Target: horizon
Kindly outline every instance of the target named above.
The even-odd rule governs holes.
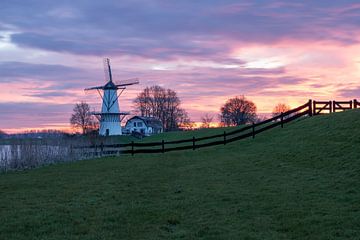
[[[255,103],[259,114],[270,114],[276,103],[285,103],[295,108],[311,99],[322,100],[351,100],[360,96],[360,33],[360,4],[356,1],[333,2],[325,1],[294,3],[283,1],[225,1],[203,2],[184,1],[171,3],[162,1],[123,1],[83,2],[65,1],[48,4],[45,0],[29,1],[25,3],[4,0],[2,4],[0,26],[0,129],[8,133],[12,133],[34,129],[70,129],[69,120],[76,102],[85,101],[95,108],[100,110],[101,100],[95,93],[85,94],[83,89],[104,84],[103,58],[110,57],[114,81],[138,77],[141,84],[127,88],[120,98],[120,110],[125,111],[133,110],[133,100],[140,91],[148,86],[157,85],[175,90],[182,102],[182,106],[189,114],[190,119],[196,122],[206,113],[217,116],[221,107],[229,98],[242,95]]]

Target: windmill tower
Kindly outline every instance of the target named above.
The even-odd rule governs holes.
[[[104,61],[105,81],[105,85],[96,87],[86,88],[85,91],[96,90],[98,93],[102,100],[102,105],[101,112],[93,112],[94,115],[96,115],[100,122],[99,135],[107,136],[112,135],[122,135],[121,126],[121,122],[124,117],[130,113],[126,112],[120,112],[119,105],[119,97],[128,86],[140,83],[137,78],[125,80],[124,81],[114,82],[112,78],[112,74],[110,65],[110,61],[107,57]]]

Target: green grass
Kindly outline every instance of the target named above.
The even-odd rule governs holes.
[[[144,142],[161,142],[161,140],[170,141],[187,139],[191,139],[194,135],[195,138],[199,137],[203,137],[212,135],[221,134],[225,131],[229,132],[242,127],[223,127],[221,128],[206,128],[197,130],[189,131],[184,131],[180,132],[176,131],[172,132],[167,132],[147,137],[142,140]]]
[[[117,158],[107,158],[54,165],[26,171],[8,173],[0,175],[0,239],[208,239],[360,239],[360,110],[355,110],[342,113],[314,117],[285,125],[285,129],[277,128],[250,139],[222,146],[188,151],[149,155],[121,156]]]

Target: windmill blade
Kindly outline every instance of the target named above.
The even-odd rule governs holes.
[[[104,67],[105,81],[105,82],[112,81],[112,74],[110,64],[110,59],[108,58],[104,58],[103,63]]]
[[[127,86],[132,85],[139,84],[139,79],[137,78],[131,78],[133,79],[122,80],[120,81],[116,81],[114,82],[117,87]]]
[[[104,89],[104,86],[96,86],[98,87],[93,87],[84,89],[84,91],[98,90],[103,89]]]

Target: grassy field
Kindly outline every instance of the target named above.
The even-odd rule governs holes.
[[[167,132],[159,134],[144,138],[143,141],[146,142],[158,142],[162,140],[163,139],[167,141],[177,140],[184,139],[191,139],[193,136],[197,138],[197,137],[201,137],[219,134],[221,134],[225,131],[229,132],[233,130],[241,128],[242,127],[223,127],[221,128],[206,128],[192,131],[174,132]]]
[[[218,147],[162,154],[126,156],[83,161],[49,166],[27,171],[0,174],[0,239],[192,239],[360,239],[360,110],[353,110],[342,113],[314,117],[285,125],[285,129],[277,128],[250,139]],[[174,135],[168,138],[178,138]]]

